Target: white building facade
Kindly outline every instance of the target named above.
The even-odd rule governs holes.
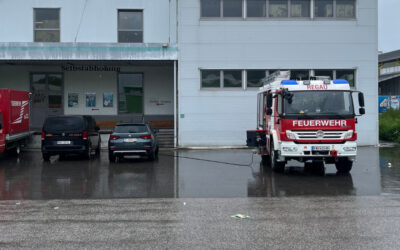
[[[45,116],[56,114],[90,114],[95,116],[97,121],[109,122],[142,119],[149,121],[167,121],[174,127],[176,146],[184,147],[197,146],[244,146],[246,139],[246,130],[256,129],[256,94],[262,78],[276,70],[291,70],[293,78],[306,78],[312,75],[329,75],[333,78],[345,78],[351,82],[354,88],[365,93],[367,114],[357,120],[360,145],[374,145],[378,144],[377,75],[377,0],[154,0],[95,0],[42,0],[5,0],[0,2],[0,61],[0,87],[29,90],[33,92],[32,113],[32,127],[39,127]]]
[[[179,140],[181,146],[204,145],[243,145],[246,139],[245,130],[256,129],[256,103],[257,79],[263,70],[269,72],[279,69],[290,69],[295,77],[305,77],[309,74],[324,75],[330,74],[334,78],[347,78],[356,89],[365,93],[367,114],[358,119],[359,144],[364,145],[376,145],[378,141],[377,86],[377,72],[375,66],[377,62],[377,0],[342,0],[322,1],[318,0],[304,1],[291,0],[267,1],[250,0],[244,1],[214,1],[186,0],[179,2],[179,73]]]

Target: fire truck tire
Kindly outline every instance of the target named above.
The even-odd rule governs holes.
[[[335,163],[336,167],[338,173],[348,173],[350,172],[352,168],[353,162],[346,158],[342,158],[337,162]]]
[[[262,155],[261,158],[262,158],[262,162],[263,166],[267,166],[270,165],[270,156],[268,155]]]
[[[323,161],[316,161],[312,163],[312,169],[315,174],[323,176],[324,174],[325,176],[325,166]]]
[[[109,162],[111,163],[115,163],[116,161],[116,156],[111,152],[109,152]]]
[[[46,153],[43,153],[42,156],[44,161],[46,162],[50,161],[50,155]]]
[[[271,152],[270,157],[270,165],[273,171],[279,173],[283,173],[285,169],[285,163],[283,162],[278,162],[277,159],[277,152],[274,148],[273,142],[271,142],[270,151]]]
[[[17,157],[20,156],[21,152],[21,146],[18,142],[17,144],[14,144],[14,147],[8,150],[8,153],[9,155]]]

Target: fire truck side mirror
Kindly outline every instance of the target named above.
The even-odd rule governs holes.
[[[365,105],[364,97],[363,93],[359,92],[358,96],[359,104],[360,107],[364,107]],[[364,111],[365,113],[365,110]]]
[[[361,107],[363,108],[359,108],[359,111],[360,115],[364,115],[365,113],[365,108]]]
[[[269,93],[267,96],[267,101],[266,106],[269,110],[272,106],[273,98],[272,96],[272,93]]]

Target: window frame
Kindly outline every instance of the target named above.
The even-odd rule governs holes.
[[[224,3],[223,5],[224,0],[218,0],[220,5],[220,13],[218,17],[204,17],[202,14],[202,10],[201,3],[202,5],[202,0],[198,0],[199,2],[199,10],[200,20],[242,20],[246,19],[246,11],[247,9],[246,0],[240,0],[242,4],[241,11],[242,13],[240,17],[224,17]]]
[[[352,20],[357,18],[357,4],[358,4],[357,0],[351,0],[354,1],[354,17],[337,17],[337,0],[334,0],[334,18],[337,20]]]
[[[140,44],[144,43],[144,25],[145,27],[144,18],[144,9],[137,8],[139,9],[117,9],[117,43],[126,44]],[[119,17],[120,12],[141,12],[142,14],[142,28],[141,30],[137,29],[120,29],[120,15]],[[142,38],[141,42],[120,42],[119,37],[120,30],[121,31],[128,31],[133,32],[138,31],[142,32]]]
[[[199,69],[200,77],[200,89],[203,90],[241,90],[241,91],[245,90],[246,83],[245,78],[246,77],[244,71],[246,71],[247,70],[239,69],[215,69],[201,68]],[[241,86],[239,87],[224,87],[224,72],[227,71],[237,71],[241,73]],[[203,76],[202,72],[205,71],[218,71],[219,73],[219,87],[203,87]]]
[[[126,115],[133,114],[137,115],[139,114],[144,115],[146,110],[145,109],[145,86],[144,88],[145,82],[145,76],[144,72],[118,72],[117,75],[117,92],[116,90],[117,96],[116,100],[117,102],[117,114],[120,115]],[[124,112],[120,112],[120,95],[119,91],[120,87],[120,80],[119,75],[121,74],[141,74],[142,76],[142,113],[134,113]]]
[[[317,0],[310,0],[309,12],[310,12],[309,16],[305,17],[292,17],[292,0],[286,0],[288,8],[288,13],[287,17],[271,17],[269,13],[270,9],[270,0],[265,0],[265,16],[255,17],[248,17],[248,9],[247,0],[242,0],[242,17],[224,17],[223,12],[223,0],[218,0],[220,5],[220,13],[218,17],[203,17],[202,14],[202,7],[201,9],[202,0],[198,0],[199,4],[199,11],[200,21],[224,21],[247,20],[252,21],[256,20],[263,21],[267,20],[276,21],[280,21],[287,20],[291,21],[296,20],[314,20],[319,21],[326,20],[333,21],[331,20],[344,21],[350,21],[357,20],[358,4],[358,0],[354,0],[354,4],[355,8],[354,13],[354,17],[337,17],[337,4],[337,0],[333,0],[333,17],[317,17],[315,14],[315,5]]]
[[[294,20],[298,19],[302,20],[307,19],[312,19],[313,3],[316,0],[309,0],[309,16],[303,17],[304,16],[296,17],[292,17],[292,0],[289,0],[288,5],[289,3],[288,8],[288,15],[290,20]]]
[[[317,0],[311,0],[313,5],[312,8],[313,14],[312,12],[313,18],[314,19],[319,21],[324,20],[330,20],[328,21],[337,20],[342,20],[346,21],[351,20],[357,20],[358,0],[353,0],[354,2],[355,9],[354,12],[354,17],[337,17],[337,0],[332,0],[333,2],[333,16],[331,17],[324,17],[316,16],[315,13],[315,4]]]
[[[354,71],[354,86],[349,85],[351,89],[357,89],[358,84],[357,81],[357,68],[339,68],[333,69],[325,68],[317,69],[319,68],[307,69],[289,69],[291,70],[285,69],[258,69],[254,68],[246,69],[217,69],[203,68],[199,68],[200,78],[200,90],[219,90],[217,91],[226,90],[233,90],[254,91],[258,91],[260,87],[248,87],[248,71],[265,71],[265,77],[267,77],[274,72],[278,70],[283,71],[309,71],[308,76],[310,77],[315,76],[315,71],[332,71],[332,80],[337,80],[337,71]],[[242,71],[242,84],[241,88],[237,87],[224,87],[224,71]],[[202,71],[209,71],[207,70],[214,71],[219,71],[219,87],[203,87],[202,83],[203,79]]]
[[[248,0],[246,0],[244,1],[245,15],[245,19],[254,20],[264,20],[268,18],[268,2],[267,0],[263,0],[265,4],[265,9],[264,7],[265,15],[266,16],[261,16],[255,17],[253,16],[249,17],[248,14]]]
[[[221,74],[222,70],[218,69],[201,69],[199,70],[200,72],[200,88],[202,89],[211,90],[215,90],[222,89],[222,76]],[[203,87],[203,76],[202,72],[204,71],[214,71],[219,72],[219,86],[217,87]]]
[[[241,69],[224,69],[222,70],[221,71],[221,77],[222,89],[226,89],[239,90],[243,90],[244,88],[244,81],[243,70]],[[225,87],[225,81],[224,83],[225,77],[225,71],[235,71],[240,72],[241,82],[241,86],[239,87],[233,87],[231,86]]]
[[[268,70],[260,69],[247,69],[245,70],[246,74],[245,72],[246,81],[245,79],[246,89],[258,89],[264,86],[258,86],[260,87],[254,86],[249,86],[248,83],[248,72],[251,71],[264,71],[264,78],[268,76],[269,75]]]
[[[36,43],[56,43],[60,43],[61,41],[61,8],[33,8],[33,42]],[[36,28],[35,21],[36,23],[36,10],[57,10],[58,12],[59,25],[58,29],[52,28]],[[41,42],[36,41],[36,31],[58,31],[59,33],[58,41],[53,42],[49,41]]]
[[[356,89],[357,87],[357,69],[353,68],[344,68],[342,69],[335,69],[334,72],[334,77],[335,81],[336,79],[340,79],[342,78],[337,78],[337,71],[353,71],[354,79],[354,86],[351,86],[349,82],[349,84],[351,89]],[[344,80],[346,80],[345,78]]]

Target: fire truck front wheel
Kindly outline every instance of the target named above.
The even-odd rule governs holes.
[[[273,171],[279,173],[283,173],[285,169],[285,162],[279,162],[277,161],[278,155],[278,153],[274,148],[273,142],[271,142],[270,151],[270,165]]]
[[[262,158],[262,162],[263,166],[268,166],[270,163],[270,155],[262,155],[261,158]]]
[[[353,162],[347,158],[341,158],[335,163],[336,167],[338,173],[348,173],[350,172],[352,168]]]

